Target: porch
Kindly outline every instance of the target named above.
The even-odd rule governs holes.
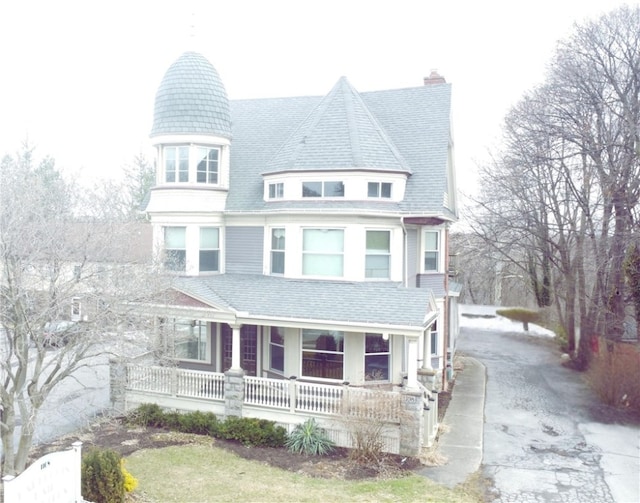
[[[243,375],[243,371],[222,373],[131,363],[123,365],[112,361],[112,400],[117,408],[129,411],[144,403],[154,403],[166,409],[189,411],[199,410],[213,413],[220,417],[237,416],[267,419],[285,427],[289,431],[310,418],[315,418],[325,430],[329,438],[339,446],[352,448],[351,431],[360,424],[375,421],[384,424],[382,439],[385,452],[414,456],[419,454],[421,447],[432,445],[437,429],[437,393],[420,384],[418,388],[392,387],[381,388],[323,384],[301,381],[297,379],[276,379]]]

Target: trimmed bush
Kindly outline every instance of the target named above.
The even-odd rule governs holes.
[[[133,425],[151,427],[165,427],[166,420],[164,411],[156,404],[142,404],[127,416],[127,423]]]
[[[237,417],[229,417],[221,424],[220,431],[220,437],[227,440],[235,440],[249,446],[284,447],[287,438],[286,431],[283,427],[277,426],[274,422],[262,419]]]
[[[327,438],[323,429],[319,427],[314,418],[310,418],[302,424],[298,424],[288,437],[285,444],[289,451],[301,454],[310,455],[324,455],[332,451],[334,446],[333,442]]]
[[[514,321],[522,322],[525,331],[528,331],[529,327],[529,323],[538,323],[541,319],[540,312],[524,308],[507,308],[496,310],[496,314],[507,318]]]
[[[121,503],[125,501],[125,479],[121,463],[121,456],[116,452],[112,450],[104,450],[96,449],[87,452],[83,457],[82,462],[81,478],[82,494],[87,501],[91,501],[95,503]]]

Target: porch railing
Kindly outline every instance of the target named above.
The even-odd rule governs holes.
[[[356,418],[371,418],[392,422],[399,422],[402,409],[401,394],[390,391],[381,391],[338,385],[329,385],[289,380],[244,376],[244,403],[256,406],[305,413],[333,415],[345,415]],[[224,400],[224,391],[225,375],[221,373],[204,372],[171,367],[143,366],[132,364],[127,366],[127,390],[175,396],[205,399]]]

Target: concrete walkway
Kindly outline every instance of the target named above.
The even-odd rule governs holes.
[[[462,369],[456,372],[455,381],[451,399],[443,420],[446,432],[441,435],[437,447],[438,452],[447,459],[447,463],[440,466],[422,468],[418,473],[440,484],[452,488],[465,481],[470,475],[478,470],[482,461],[483,447],[485,393],[486,385],[486,368],[478,361],[469,357],[461,357]]]

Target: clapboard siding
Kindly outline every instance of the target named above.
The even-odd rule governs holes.
[[[407,263],[407,285],[411,287],[416,286],[417,271],[418,263],[418,234],[416,229],[407,229],[407,253],[406,257]]]
[[[254,274],[262,274],[263,246],[263,227],[226,227],[226,272],[231,273]]]

